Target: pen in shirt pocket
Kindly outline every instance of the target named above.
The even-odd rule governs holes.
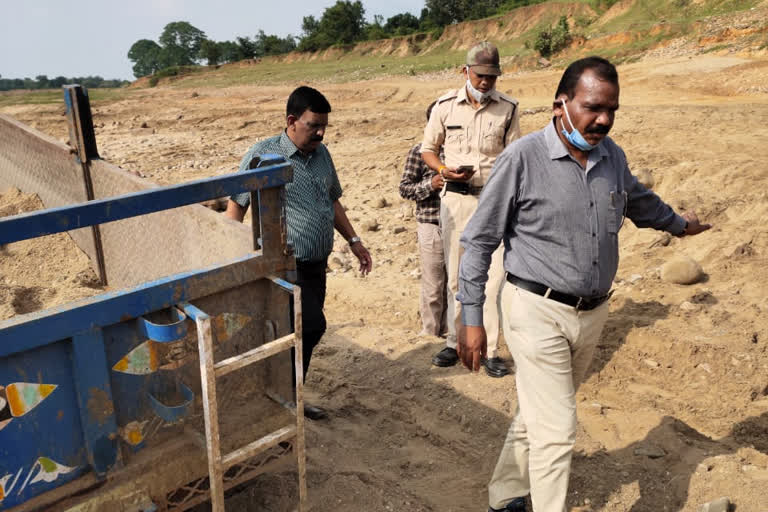
[[[615,206],[615,194],[613,190],[610,191],[610,196],[611,206]]]

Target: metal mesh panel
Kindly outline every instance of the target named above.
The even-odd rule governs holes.
[[[87,201],[81,165],[68,146],[44,134],[22,124],[8,116],[0,114],[0,188],[14,187],[26,194],[37,194],[47,209]],[[95,268],[96,265],[96,251],[91,228],[69,231],[71,237],[90,259]]]
[[[243,255],[252,249],[252,237],[250,228],[229,220],[222,215],[200,205],[193,205],[101,225],[101,233],[108,283],[114,287],[125,287],[167,275],[216,263]],[[0,186],[13,186],[25,193],[37,193],[47,208],[60,206],[86,201],[86,194],[80,164],[67,146],[4,115],[0,115]],[[93,160],[90,165],[95,200],[156,187],[152,182],[137,177],[103,160]],[[90,229],[85,228],[69,232],[73,239],[96,266],[96,252]]]
[[[243,255],[252,249],[251,228],[225,218],[222,214],[198,205],[183,207],[101,225],[101,232],[107,275],[111,285],[126,286],[167,275],[216,263]],[[137,177],[103,160],[95,160],[90,167],[95,200],[156,187],[152,182]]]

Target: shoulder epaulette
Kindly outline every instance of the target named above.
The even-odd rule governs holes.
[[[516,99],[506,95],[506,94],[497,91],[498,93],[499,99],[506,101],[513,104],[514,105],[518,105],[518,100],[516,100]]]
[[[437,104],[439,104],[449,100],[454,99],[458,96],[458,90],[453,90],[441,96],[437,99]]]

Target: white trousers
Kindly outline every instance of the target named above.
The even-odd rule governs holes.
[[[456,298],[458,291],[458,276],[459,264],[462,252],[459,240],[467,223],[477,208],[478,196],[468,195],[452,192],[444,192],[441,198],[440,223],[443,239],[444,253],[448,282],[447,326],[448,332],[446,343],[449,348],[456,348],[457,344],[456,332],[461,322],[461,305]],[[504,247],[501,243],[492,256],[485,293],[486,298],[483,310],[483,321],[487,336],[487,358],[498,357],[499,326],[499,293],[502,285],[505,281],[505,273],[503,267],[503,255]]]
[[[540,296],[506,283],[501,294],[504,336],[515,363],[515,373],[518,401],[517,411],[506,438],[489,486],[489,505],[496,509],[501,509],[514,498],[530,494],[535,512],[564,512],[576,429],[576,391],[585,377],[600,335],[608,315],[608,302],[590,311],[579,311],[574,308]]]

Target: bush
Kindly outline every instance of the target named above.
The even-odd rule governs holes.
[[[192,65],[187,66],[173,66],[162,69],[152,75],[149,80],[149,87],[155,87],[161,78],[172,77],[178,77],[202,71],[201,66]]]
[[[535,50],[539,52],[541,56],[547,58],[568,46],[571,41],[571,36],[566,16],[561,16],[556,26],[547,30],[543,30],[538,33],[533,46]]]

